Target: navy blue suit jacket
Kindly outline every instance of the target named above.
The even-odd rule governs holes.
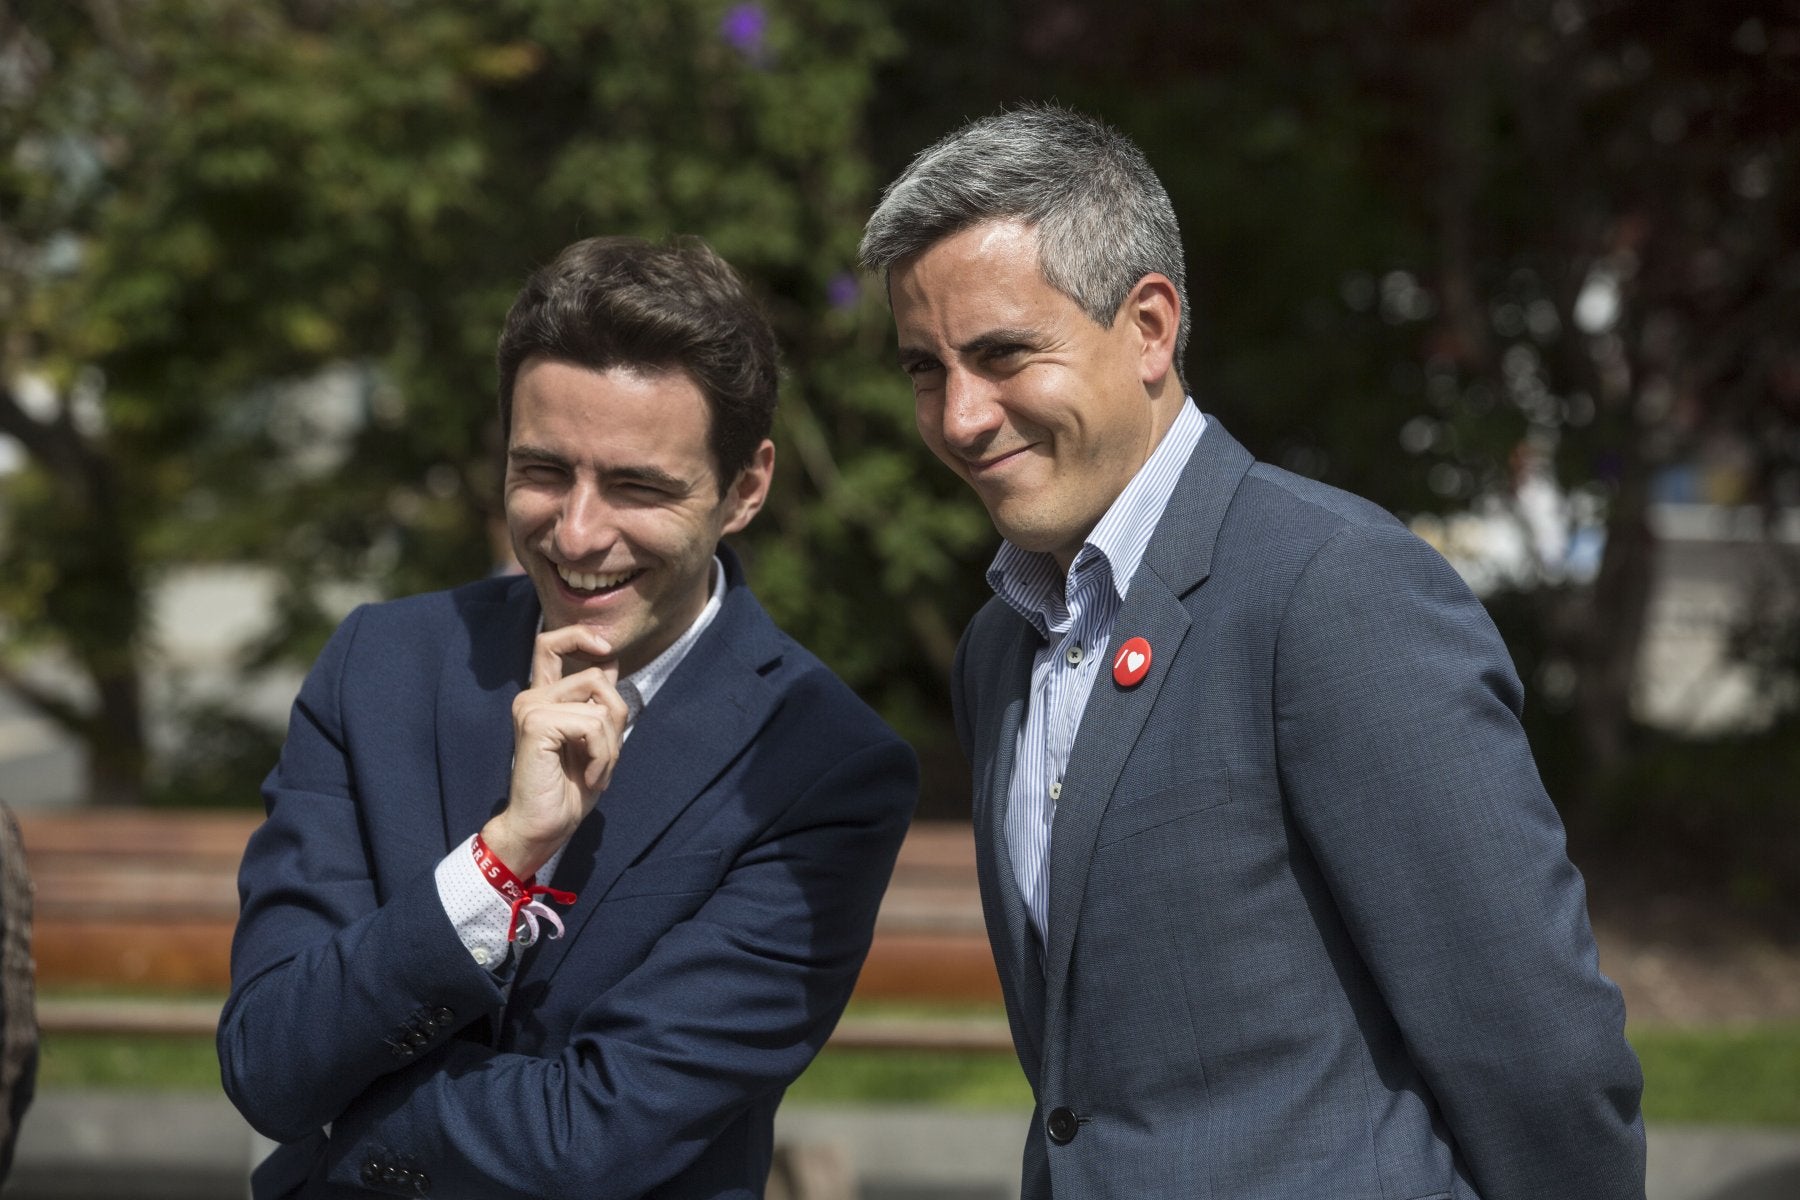
[[[1023,1160],[1027,1200],[1472,1200],[1641,1200],[1645,1190],[1640,1073],[1624,1035],[1619,991],[1599,973],[1582,890],[1517,717],[1522,693],[1504,646],[1482,607],[1440,556],[1374,504],[1260,463],[1212,420],[1173,493],[1115,622],[1106,663],[1131,636],[1149,640],[1153,662],[1141,684],[1122,688],[1103,667],[1086,704],[1054,813],[1046,946],[1028,923],[1005,840],[1005,807],[1038,635],[1007,604],[992,600],[973,621],[959,650],[955,693],[959,733],[972,756],[981,893],[1019,1055],[1040,1104]]]
[[[748,591],[734,557],[722,549],[730,584],[721,612],[634,725],[607,791],[569,844],[552,883],[580,897],[566,912],[567,935],[525,951],[508,994],[459,941],[435,890],[434,866],[505,803],[512,750],[511,701],[526,681],[539,608],[526,578],[499,579],[356,610],[330,640],[298,696],[281,760],[264,787],[269,817],[250,840],[239,878],[242,908],[218,1044],[226,1091],[256,1129],[285,1143],[256,1175],[256,1197],[386,1194],[450,1197],[759,1197],[770,1165],[773,1114],[783,1090],[825,1041],[852,989],[915,797],[918,771],[911,750],[815,658],[774,626]]]

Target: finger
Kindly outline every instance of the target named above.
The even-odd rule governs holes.
[[[520,706],[515,710],[518,744],[547,748],[557,748],[570,743],[589,740],[601,730],[616,743],[622,743],[622,732],[628,712],[621,702],[576,700],[572,701],[546,701]]]
[[[564,739],[556,749],[565,778],[576,786],[586,800],[590,801],[602,791],[610,780],[622,743],[618,727],[607,721],[581,723],[572,716],[557,732]],[[582,706],[591,714],[592,708]]]
[[[604,791],[608,785],[616,760],[616,756],[604,758],[591,758],[586,765],[582,783],[585,793],[596,797]]]
[[[616,686],[616,673],[600,667],[592,667],[519,694],[514,703],[515,711],[546,704],[594,704],[602,706],[623,722],[629,712]]]
[[[531,687],[537,688],[589,667],[611,668],[616,679],[613,647],[599,632],[589,626],[574,624],[540,633],[534,643],[531,672]]]
[[[572,778],[585,778],[590,764],[599,763],[609,771],[622,745],[619,726],[614,722],[605,718],[581,721],[578,714],[572,714],[561,730],[565,740],[562,747]],[[581,706],[585,714],[594,714],[596,710],[590,706]]]
[[[609,772],[622,742],[619,724],[595,705],[581,704],[543,706],[529,714],[521,726],[518,747],[519,761],[545,755],[560,763],[562,774],[569,780],[585,786],[591,774],[589,765],[598,761]]]

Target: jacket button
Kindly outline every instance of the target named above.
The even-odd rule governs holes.
[[[380,1164],[373,1160],[364,1162],[361,1172],[361,1178],[364,1183],[372,1186],[380,1183],[382,1178],[382,1169]]]
[[[449,1007],[438,1007],[432,1015],[432,1022],[439,1027],[448,1027],[454,1020],[455,1014]]]
[[[1048,1114],[1045,1124],[1046,1132],[1051,1141],[1059,1145],[1066,1144],[1073,1140],[1078,1130],[1078,1120],[1075,1113],[1067,1107],[1059,1106]]]
[[[409,1033],[406,1040],[412,1048],[422,1050],[432,1043],[432,1036],[423,1030],[415,1029]]]

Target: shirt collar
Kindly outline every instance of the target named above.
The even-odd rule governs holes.
[[[1190,397],[1185,399],[1176,419],[1152,453],[1089,533],[1072,564],[1070,578],[1083,576],[1102,563],[1107,564],[1114,589],[1122,601],[1183,468],[1206,427],[1206,419]],[[1047,636],[1053,613],[1068,611],[1068,582],[1049,553],[1025,551],[1004,540],[986,574],[993,591]]]
[[[643,708],[648,705],[656,693],[673,673],[720,611],[726,588],[726,575],[721,561],[715,555],[713,559],[712,586],[710,596],[702,611],[676,641],[654,659],[635,672],[618,680],[618,690],[630,709],[630,720],[634,721]]]

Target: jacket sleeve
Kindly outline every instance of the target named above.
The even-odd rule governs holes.
[[[646,960],[580,1012],[564,1050],[549,1058],[503,1053],[455,1041],[399,1072],[378,1078],[344,1110],[332,1130],[328,1159],[331,1183],[353,1185],[370,1156],[393,1146],[432,1169],[432,1196],[454,1198],[636,1196],[685,1168],[752,1100],[772,1102],[825,1041],[851,991],[916,793],[917,764],[905,744],[891,738],[848,752],[818,778],[796,781],[798,796],[782,817],[740,855],[696,914],[659,938]]]
[[[322,653],[295,702],[281,759],[265,785],[268,816],[247,847],[239,878],[241,910],[232,953],[233,987],[222,1015],[217,1041],[225,1091],[255,1129],[280,1141],[296,1141],[333,1121],[373,1082],[428,1056],[474,1018],[497,1009],[504,997],[493,976],[475,964],[444,912],[429,864],[381,903],[371,867],[365,822],[371,819],[351,785],[340,701],[343,669],[364,613],[349,616]]]
[[[1553,1194],[1607,1200],[1643,1197],[1644,1157],[1639,1066],[1623,1035],[1624,1010],[1617,988],[1600,973],[1580,876],[1567,858],[1561,822],[1540,781],[1517,714],[1523,697],[1505,648],[1482,607],[1439,555],[1398,526],[1345,528],[1319,550],[1303,572],[1281,619],[1276,654],[1276,725],[1283,790],[1351,933],[1440,1106],[1484,1200],[1532,1200]]]

